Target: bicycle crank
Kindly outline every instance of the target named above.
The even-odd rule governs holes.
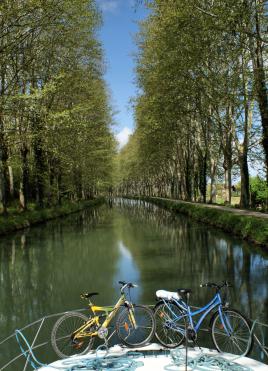
[[[108,329],[105,327],[100,327],[99,331],[98,329],[98,334],[99,338],[103,339],[107,337],[108,333]]]
[[[197,334],[195,330],[192,328],[188,327],[187,330],[187,338],[189,342],[193,342],[196,343],[197,338]]]

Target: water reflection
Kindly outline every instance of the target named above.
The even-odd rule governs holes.
[[[98,210],[89,210],[84,213],[71,216],[63,220],[50,222],[46,226],[31,228],[23,238],[19,233],[15,236],[2,238],[0,244],[0,274],[1,278],[0,297],[1,328],[6,334],[14,329],[34,320],[43,315],[67,309],[72,309],[81,306],[79,296],[80,292],[95,289],[102,291],[109,281],[113,281],[116,270],[116,264],[118,253],[116,237],[113,228],[109,228],[111,219],[109,213]],[[106,291],[105,296],[105,302],[111,302],[115,296],[112,290]],[[107,229],[107,233],[103,233],[103,229]]]
[[[195,222],[183,216],[175,216],[164,210],[150,204],[134,201],[118,200],[107,206],[86,211],[57,220],[0,239],[0,318],[1,338],[7,336],[14,330],[47,314],[85,306],[78,297],[81,291],[98,291],[102,294],[95,299],[98,304],[111,304],[115,302],[119,294],[117,281],[121,279],[137,282],[140,288],[133,290],[134,298],[137,302],[154,303],[155,291],[161,288],[174,290],[178,287],[191,287],[194,292],[191,299],[193,304],[202,305],[212,296],[211,290],[198,288],[201,282],[227,280],[234,282],[232,293],[232,305],[248,315],[268,323],[268,268],[268,258],[254,251],[249,244],[220,231]]]
[[[255,252],[249,252],[252,247],[247,243],[220,231],[198,224],[183,216],[175,216],[153,205],[140,203],[133,208],[133,202],[120,201],[121,215],[126,220],[123,236],[123,241],[131,251],[141,272],[143,285],[149,285],[151,289],[156,289],[161,287],[169,289],[175,289],[180,286],[191,286],[194,290],[192,301],[202,304],[212,295],[208,289],[199,289],[199,283],[207,281],[218,281],[227,279],[234,283],[233,294],[233,304],[251,317],[262,319],[268,323],[267,313],[264,304],[267,300],[268,258]]]
[[[118,281],[123,280],[130,282],[137,283],[140,287],[140,274],[139,270],[131,253],[128,249],[123,243],[122,241],[119,241],[118,246],[119,253],[119,257],[117,265],[117,272],[114,280],[115,285],[115,289],[118,290]],[[141,286],[138,291],[137,289],[131,289],[131,296],[132,300],[137,302],[140,300]]]

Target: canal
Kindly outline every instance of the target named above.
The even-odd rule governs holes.
[[[115,302],[119,294],[118,280],[133,281],[140,286],[132,291],[132,299],[139,303],[155,304],[155,290],[160,289],[175,290],[179,287],[189,287],[193,289],[191,300],[192,305],[201,305],[211,298],[213,290],[199,287],[200,283],[208,281],[217,282],[224,280],[231,281],[234,286],[230,293],[232,305],[250,317],[268,323],[268,257],[260,253],[251,245],[230,235],[202,224],[198,224],[183,216],[176,216],[154,205],[136,201],[118,200],[107,205],[75,214],[0,238],[0,341],[15,330],[45,315],[85,307],[85,303],[78,297],[82,291],[97,291],[101,294],[95,299],[97,304],[111,304]],[[14,350],[18,351],[15,342],[8,349],[0,346],[0,369]],[[50,350],[42,361],[55,358]],[[265,338],[267,344],[267,333],[262,333]]]

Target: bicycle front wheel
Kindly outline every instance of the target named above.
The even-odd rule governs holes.
[[[149,342],[152,338],[154,334],[155,328],[155,322],[153,313],[151,309],[145,306],[139,305],[135,305],[131,308],[124,308],[120,314],[117,320],[116,325],[116,331],[119,338],[124,344],[130,347],[137,347],[142,346]]]
[[[69,312],[58,319],[54,326],[52,330],[51,336],[51,340],[52,346],[57,355],[61,358],[66,358],[78,354],[83,355],[91,349],[93,342],[93,338],[89,337],[76,341],[72,341],[72,334],[78,329],[82,326],[88,321],[88,317],[78,312]]]
[[[174,348],[180,345],[183,341],[185,337],[185,319],[181,310],[178,306],[172,303],[165,304],[164,302],[159,302],[155,307],[155,312],[154,312],[156,323],[156,329],[155,333],[156,337],[160,343],[166,347],[170,348]]]
[[[248,321],[242,314],[235,310],[231,309],[226,309],[222,311],[222,318],[218,311],[212,321],[211,330],[211,334],[213,342],[216,348],[219,352],[223,352],[235,354],[239,356],[244,356],[248,355],[252,348],[253,344],[252,336],[250,326]]]

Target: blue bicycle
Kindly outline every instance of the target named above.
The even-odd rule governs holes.
[[[211,313],[213,313],[210,322],[211,336],[216,349],[220,352],[225,352],[240,355],[247,355],[251,351],[253,344],[252,334],[249,321],[238,311],[234,309],[230,309],[226,300],[227,294],[223,296],[220,291],[225,287],[226,293],[231,285],[226,281],[221,284],[209,283],[202,284],[199,286],[217,289],[215,295],[209,303],[200,309],[192,310],[188,303],[191,289],[178,289],[176,293],[163,290],[158,290],[156,294],[158,302],[155,308],[156,329],[155,334],[160,343],[166,347],[174,348],[182,344],[187,335],[188,340],[196,341],[198,332],[204,319]],[[200,314],[201,315],[198,321],[194,324],[193,317]],[[182,299],[182,295],[186,297],[186,301]]]

